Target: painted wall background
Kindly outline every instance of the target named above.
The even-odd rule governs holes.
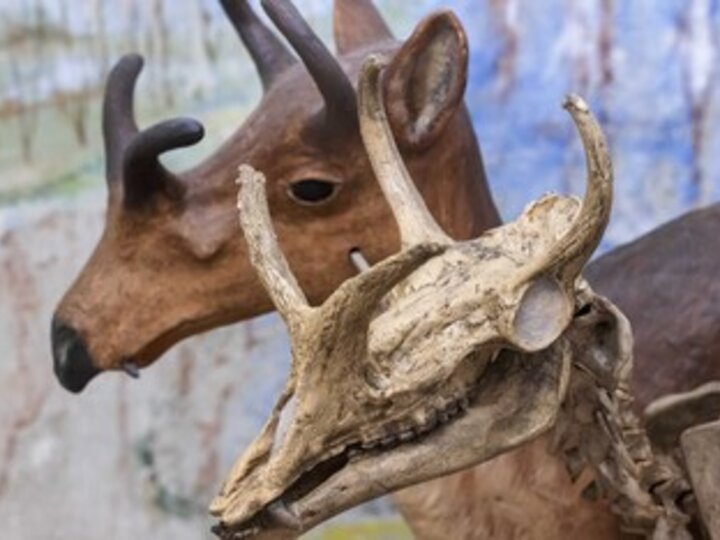
[[[0,393],[0,538],[11,540],[172,538],[176,540],[210,538],[205,508],[236,455],[253,438],[283,380],[288,354],[284,331],[274,316],[202,335],[178,345],[138,381],[111,375],[99,378],[79,397],[68,395],[53,381],[48,334],[51,310],[86,259],[101,231],[105,202],[99,123],[99,98],[106,70],[123,51],[142,51],[149,59],[138,90],[139,114],[142,124],[170,115],[193,115],[205,123],[209,135],[201,146],[170,157],[179,168],[203,158],[234,130],[257,102],[260,88],[251,63],[213,0],[0,0]],[[528,202],[546,190],[580,193],[583,187],[582,158],[572,126],[559,106],[563,95],[573,90],[587,97],[601,118],[612,145],[617,175],[617,203],[603,250],[628,240],[685,211],[720,199],[720,0],[542,0],[384,0],[379,2],[397,36],[406,36],[418,20],[436,6],[449,6],[459,13],[470,35],[472,56],[471,77],[467,98],[483,149],[495,196],[505,218],[514,216]],[[364,538],[406,538],[387,501],[378,501],[340,518],[313,537]],[[331,19],[330,0],[297,0],[315,28],[329,40]]]

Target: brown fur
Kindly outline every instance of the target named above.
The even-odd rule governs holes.
[[[359,135],[337,140],[309,127],[308,113],[321,107],[320,97],[303,68],[298,66],[285,76],[289,83],[273,88],[238,132],[207,162],[181,176],[187,191],[180,205],[161,199],[151,212],[128,212],[120,205],[110,205],[105,233],[89,262],[56,311],[56,317],[76,329],[84,339],[97,368],[116,369],[123,360],[131,358],[144,367],[157,359],[165,350],[183,338],[211,328],[253,317],[272,309],[249,264],[244,243],[237,232],[234,192],[235,166],[243,160],[267,174],[270,206],[280,242],[311,302],[318,303],[354,272],[346,254],[358,246],[373,263],[398,250],[397,232],[364,153]],[[461,107],[449,121],[443,137],[423,153],[410,153],[407,157],[410,169],[437,220],[455,237],[466,238],[497,223],[497,214],[485,186],[481,161],[467,113]],[[288,183],[307,177],[341,179],[342,187],[333,200],[319,207],[301,207],[287,196]],[[364,54],[346,59],[353,77]],[[486,202],[476,208],[452,203],[461,200]],[[457,183],[455,174],[468,179]]]
[[[644,408],[649,402],[663,395],[689,391],[709,381],[720,379],[720,261],[720,203],[710,207],[687,214],[600,258],[587,268],[585,275],[596,291],[615,302],[632,323],[635,341],[634,392],[638,409]]]
[[[168,348],[185,337],[214,327],[249,319],[273,308],[251,269],[242,238],[238,235],[234,200],[236,168],[240,162],[247,162],[267,175],[270,206],[280,243],[313,305],[319,303],[355,271],[348,260],[348,251],[358,246],[372,263],[393,254],[399,247],[396,227],[373,175],[358,132],[339,138],[313,120],[315,113],[323,107],[319,94],[306,70],[300,65],[291,68],[266,95],[256,110],[224,146],[200,166],[180,176],[187,191],[180,203],[160,198],[148,209],[128,212],[114,197],[111,201],[104,234],[89,262],[56,310],[55,318],[74,328],[83,339],[97,369],[117,369],[123,361],[131,359],[143,367],[153,362]],[[405,156],[410,170],[437,220],[456,238],[468,238],[498,223],[499,219],[489,194],[477,145],[468,114],[462,106],[456,106],[446,121],[442,135],[422,152],[408,151]],[[305,178],[336,178],[343,186],[331,201],[314,207],[300,206],[287,195],[289,183]],[[359,51],[342,59],[353,81],[365,53]],[[403,53],[400,62],[412,62],[414,50]],[[467,205],[456,205],[455,201],[474,201]]]
[[[563,539],[606,540],[623,538],[614,517],[603,502],[589,502],[582,499],[580,493],[590,479],[587,475],[580,478],[576,484],[572,484],[562,464],[546,452],[547,442],[544,437],[469,470],[428,482],[422,485],[404,490],[394,495],[395,502],[419,540],[473,540],[483,538],[529,540]]]

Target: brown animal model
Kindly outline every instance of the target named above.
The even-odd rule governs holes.
[[[455,239],[471,238],[501,223],[488,190],[476,140],[462,100],[467,68],[467,43],[460,23],[448,12],[428,17],[401,47],[394,42],[380,16],[368,0],[335,0],[335,37],[340,56],[337,62],[286,2],[267,0],[263,5],[303,61],[301,65],[259,21],[243,0],[224,0],[223,6],[256,61],[266,91],[260,106],[231,139],[202,165],[176,176],[159,166],[157,156],[163,151],[192,143],[202,136],[200,125],[188,120],[171,121],[138,133],[132,115],[132,91],[142,63],[138,57],[123,58],[108,79],[104,120],[110,197],[105,231],[96,251],[57,309],[52,327],[55,370],[61,383],[71,391],[80,391],[98,372],[149,365],[178,340],[200,331],[259,315],[273,307],[250,267],[245,246],[236,233],[234,176],[238,163],[249,162],[268,177],[268,198],[280,244],[311,304],[318,304],[354,272],[347,253],[358,247],[372,263],[398,250],[399,236],[363,149],[356,120],[355,94],[351,84],[363,59],[371,52],[395,53],[383,81],[388,116],[410,172],[437,222]],[[581,530],[584,537],[607,538],[615,529],[614,519],[598,505],[579,501],[581,486],[570,484],[560,463],[548,462],[540,440],[485,465],[400,493],[401,507],[419,537],[473,538],[485,530],[490,537],[562,537]],[[668,356],[655,357],[654,314],[643,310],[657,294],[651,279],[638,278],[632,297],[624,291],[625,262],[650,250],[651,274],[679,284],[681,276],[663,271],[661,261],[692,265],[693,276],[714,276],[718,236],[711,231],[704,246],[697,242],[676,243],[676,254],[656,248],[663,240],[640,241],[633,257],[608,256],[591,265],[588,278],[599,292],[609,294],[630,316],[636,329],[637,389],[645,402],[661,393],[686,389],[697,381],[668,375],[672,368],[662,370],[662,382],[643,375],[686,360],[686,346],[711,342],[707,334],[698,336],[690,320],[676,318]],[[718,311],[717,290],[705,288],[694,308],[710,326]],[[669,300],[662,312],[676,314],[675,307],[695,298],[690,287],[665,288]],[[717,378],[719,366],[697,346],[692,365],[706,366],[704,378]],[[696,219],[691,227],[710,230],[707,220]]]
[[[635,341],[636,369],[634,379],[634,393],[637,405],[643,407],[661,395],[689,390],[720,377],[720,202],[709,207],[689,213],[664,225],[635,241],[612,251],[590,265],[584,274],[596,291],[612,299],[632,322]]]
[[[142,63],[135,55],[122,59],[109,76],[104,113],[109,204],[105,231],[93,255],[56,310],[52,330],[55,371],[61,383],[71,391],[80,391],[99,371],[120,369],[125,365],[146,367],[180,339],[207,329],[254,317],[273,308],[251,269],[244,244],[235,232],[234,179],[237,164],[244,161],[265,172],[269,180],[269,200],[280,242],[312,304],[320,302],[354,271],[347,252],[359,247],[369,260],[378,261],[398,249],[397,231],[364,152],[357,124],[356,99],[353,84],[361,62],[370,51],[396,52],[384,83],[390,118],[419,187],[437,220],[454,237],[467,238],[500,223],[487,187],[474,133],[462,100],[467,74],[467,40],[459,22],[449,11],[435,14],[425,20],[399,49],[372,5],[367,1],[337,0],[335,24],[340,63],[331,55],[288,2],[266,1],[265,8],[303,61],[301,65],[259,21],[244,0],[224,0],[223,6],[256,60],[266,91],[258,109],[212,157],[192,170],[175,176],[159,166],[159,153],[195,142],[203,135],[200,125],[190,120],[171,120],[138,133],[133,117],[133,88]]]

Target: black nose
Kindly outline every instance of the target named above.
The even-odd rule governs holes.
[[[54,318],[51,325],[51,337],[53,356],[54,371],[61,385],[70,392],[77,393],[81,392],[90,381],[101,371],[95,367],[85,345],[75,329]]]

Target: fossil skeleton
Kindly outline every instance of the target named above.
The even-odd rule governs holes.
[[[347,508],[381,494],[480,463],[553,429],[555,450],[567,460],[569,471],[578,473],[588,463],[596,473],[595,489],[608,496],[629,527],[660,538],[684,538],[687,517],[673,502],[689,488],[678,468],[657,459],[629,409],[626,385],[631,362],[629,329],[623,315],[606,300],[594,294],[579,274],[599,242],[608,220],[612,198],[612,170],[603,135],[583,100],[570,96],[564,105],[575,122],[585,149],[588,174],[585,200],[551,194],[530,205],[517,220],[470,241],[456,242],[447,236],[431,217],[400,158],[385,115],[380,82],[384,59],[371,55],[362,70],[359,87],[359,111],[362,136],[379,183],[397,221],[402,241],[402,251],[348,280],[320,306],[310,306],[280,250],[272,228],[262,174],[245,165],[240,167],[240,220],[254,266],[288,328],[292,346],[292,367],[286,386],[261,433],[235,465],[210,511],[221,520],[215,530],[223,538],[241,538],[276,530],[302,532]]]

